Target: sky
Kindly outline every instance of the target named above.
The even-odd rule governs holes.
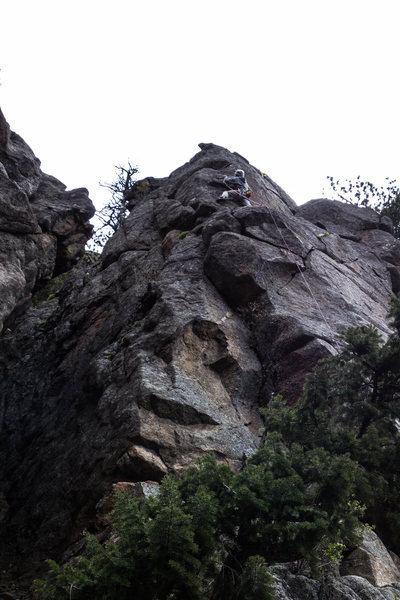
[[[1,0],[0,71],[0,106],[12,129],[22,136],[42,162],[42,169],[64,182],[68,188],[87,187],[98,209],[107,201],[107,190],[98,184],[113,181],[115,165],[126,165],[128,160],[139,168],[138,177],[164,177],[190,159],[198,150],[199,142],[213,142],[240,153],[279,184],[298,204],[328,194],[327,174],[339,178],[361,177],[380,185],[386,176],[400,181],[399,149],[400,125],[398,18],[399,0],[212,0],[107,0]]]

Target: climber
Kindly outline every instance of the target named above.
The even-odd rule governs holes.
[[[244,171],[238,168],[235,172],[234,177],[225,176],[223,182],[229,189],[228,191],[224,191],[218,199],[235,199],[239,204],[245,206],[250,206],[249,198],[251,197],[252,193],[250,189],[246,180]]]

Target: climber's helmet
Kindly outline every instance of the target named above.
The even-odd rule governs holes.
[[[235,172],[235,176],[244,178],[245,176],[244,171],[240,169],[237,169]]]

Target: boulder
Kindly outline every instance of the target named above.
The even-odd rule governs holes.
[[[314,199],[300,206],[296,211],[296,216],[301,217],[313,223],[329,233],[334,233],[343,237],[357,242],[361,240],[362,232],[368,230],[381,229],[392,234],[392,225],[391,220],[387,217],[381,216],[371,208],[363,208],[350,204],[334,200],[322,199]]]
[[[286,564],[284,565],[277,565],[270,568],[271,573],[274,578],[273,588],[276,600],[392,600],[398,597],[400,590],[400,585],[398,581],[383,587],[377,587],[369,582],[366,578],[360,576],[352,575],[336,577],[325,577],[317,580],[297,572],[294,565]]]
[[[212,215],[205,223],[202,227],[202,237],[207,247],[209,246],[213,236],[217,233],[227,231],[225,232],[241,233],[241,224],[231,213],[229,209],[218,210],[215,215]]]
[[[360,546],[348,555],[341,565],[340,571],[342,575],[355,575],[367,579],[373,586],[378,587],[387,586],[400,581],[400,573],[397,566],[385,546],[375,533],[371,529],[365,528],[363,536],[363,540]]]

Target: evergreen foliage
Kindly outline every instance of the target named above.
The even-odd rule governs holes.
[[[83,557],[62,567],[49,560],[50,571],[46,581],[36,581],[36,598],[46,600],[67,598],[84,599],[96,597],[100,600],[128,599],[155,600],[221,600],[262,598],[269,600],[273,597],[272,579],[266,567],[270,562],[307,558],[316,564],[314,549],[322,539],[327,544],[340,538],[354,543],[358,538],[350,533],[359,527],[358,513],[349,507],[355,470],[350,468],[347,459],[330,462],[329,453],[324,451],[304,451],[298,444],[287,448],[276,433],[270,435],[262,448],[241,472],[235,473],[225,465],[219,465],[213,457],[207,457],[191,468],[179,479],[170,475],[164,478],[159,496],[139,501],[124,494],[117,495],[113,512],[114,532],[112,539],[103,546],[90,534],[86,534],[86,551]],[[335,490],[334,498],[330,494],[331,488]]]
[[[62,567],[51,561],[48,579],[36,582],[36,598],[43,600],[81,599],[134,600],[272,600],[273,587],[268,565],[279,562],[307,559],[315,575],[329,573],[330,566],[339,561],[345,549],[353,547],[360,541],[363,519],[373,524],[390,549],[400,551],[398,496],[400,491],[400,448],[399,435],[400,413],[400,298],[393,298],[390,313],[393,332],[385,343],[373,326],[350,328],[344,336],[345,346],[340,354],[322,361],[308,379],[297,407],[287,406],[281,398],[275,398],[264,412],[267,432],[260,448],[237,473],[208,455],[179,477],[168,475],[163,479],[159,496],[138,500],[121,493],[115,498],[113,514],[113,536],[104,546],[88,533],[85,555]]]
[[[309,451],[322,448],[333,456],[346,458],[358,468],[354,492],[357,499],[367,507],[365,516],[368,522],[374,525],[385,543],[396,552],[400,552],[400,514],[398,506],[400,487],[400,436],[400,297],[392,297],[390,315],[393,331],[387,341],[383,342],[376,328],[370,325],[349,329],[344,336],[346,346],[340,355],[323,360],[309,377],[297,407],[282,406],[282,399],[275,399],[269,410],[265,412],[267,429],[279,432],[288,443],[297,443]]]

